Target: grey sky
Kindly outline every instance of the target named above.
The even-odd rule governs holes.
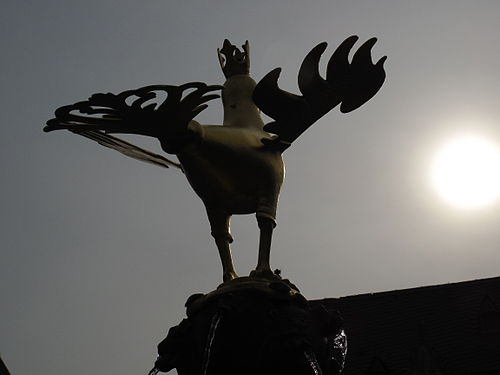
[[[496,1],[188,1],[182,2],[162,0],[4,1],[0,5],[1,77],[1,184],[0,352],[13,374],[142,374],[152,366],[157,342],[184,316],[183,304],[190,293],[211,291],[220,281],[220,267],[203,206],[181,173],[140,163],[66,132],[43,134],[41,129],[56,107],[85,99],[94,92],[117,92],[150,84],[178,84],[198,80],[213,84],[224,82],[215,53],[225,37],[241,45],[247,38],[251,44],[252,76],[258,80],[275,67],[282,66],[281,87],[295,93],[298,67],[309,50],[322,40],[330,43],[323,62],[340,42],[354,33],[363,41],[373,36],[380,38],[373,51],[375,60],[387,54],[387,80],[378,94],[361,108],[345,116],[334,110],[317,123],[285,153],[287,174],[280,201],[271,261],[311,299],[497,276],[500,264],[500,204],[467,214],[445,206],[429,187],[428,171],[433,153],[441,143],[463,131],[475,131],[500,143],[500,3]],[[237,269],[244,276],[256,265],[258,232],[254,216],[233,218],[234,256]],[[198,119],[203,123],[221,123],[222,109],[217,100]],[[159,151],[156,142],[137,138],[133,141]]]

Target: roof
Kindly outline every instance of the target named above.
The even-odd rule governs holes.
[[[312,303],[320,303],[330,310],[339,310],[344,320],[344,326],[348,339],[348,351],[344,375],[372,374],[404,374],[416,371],[420,374],[459,374],[500,373],[500,277],[440,285],[312,301]]]
[[[0,375],[10,375],[10,373],[7,368],[1,357],[0,358]]]

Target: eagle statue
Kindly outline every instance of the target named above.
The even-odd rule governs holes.
[[[229,228],[231,215],[255,213],[260,232],[257,266],[250,276],[271,279],[280,277],[270,268],[270,254],[272,234],[275,227],[278,199],[284,176],[283,152],[316,121],[338,105],[343,113],[352,111],[364,104],[376,94],[385,80],[384,57],[374,64],[370,52],[377,39],[371,38],[359,47],[350,59],[349,54],[359,37],[351,36],[339,45],[327,63],[325,80],[319,73],[319,61],[327,46],[325,42],[319,44],[308,53],[299,69],[298,84],[301,95],[289,93],[277,87],[281,68],[274,69],[257,83],[249,75],[250,65],[248,41],[240,49],[225,40],[222,48],[217,50],[220,64],[226,80],[222,86],[193,82],[178,86],[166,85],[153,85],[118,93],[96,93],[87,100],[58,108],[53,119],[48,121],[43,131],[65,129],[134,158],[167,168],[172,167],[179,168],[186,176],[193,189],[205,205],[213,236],[221,258],[224,283],[237,278],[231,255],[230,244],[233,240]],[[115,133],[143,135],[157,138],[165,153],[177,155],[178,163],[115,137]],[[202,125],[193,119],[207,107],[207,101],[218,98],[220,90],[224,112],[222,125]],[[265,124],[260,115],[261,111],[271,118],[272,122]]]

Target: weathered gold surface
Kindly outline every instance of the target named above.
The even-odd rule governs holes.
[[[270,254],[272,235],[275,226],[278,199],[284,176],[284,166],[281,154],[316,121],[339,104],[341,112],[349,112],[361,106],[377,93],[386,77],[383,67],[385,56],[373,65],[370,52],[377,39],[372,37],[360,47],[349,62],[349,54],[358,37],[350,36],[338,47],[328,62],[326,80],[319,73],[319,61],[328,44],[321,43],[311,50],[302,63],[298,78],[301,95],[292,94],[278,88],[279,68],[270,72],[257,84],[250,76],[249,43],[245,43],[241,50],[226,40],[217,55],[226,80],[223,86],[210,86],[200,82],[192,82],[180,86],[154,85],[115,94],[94,94],[87,100],[57,109],[54,118],[48,121],[44,131],[66,129],[134,158],[165,167],[180,167],[194,190],[204,203],[223,267],[223,280],[227,282],[237,278],[232,261],[230,246],[232,239],[229,227],[231,215],[255,213],[260,231],[259,251],[256,269],[249,276],[274,281],[277,277],[270,268]],[[110,133],[140,134],[157,138],[165,152],[177,155],[179,164],[114,137]],[[212,92],[222,90],[224,117],[222,125],[201,125],[193,119],[207,107],[207,101],[220,97]],[[266,125],[261,118],[260,110],[274,120]],[[161,103],[155,103],[158,93],[167,94],[167,98]]]

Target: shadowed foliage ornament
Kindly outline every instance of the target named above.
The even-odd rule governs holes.
[[[319,74],[319,61],[327,46],[322,43],[313,48],[305,58],[299,70],[298,83],[302,96],[290,93],[278,88],[279,68],[270,72],[257,84],[250,76],[249,46],[248,41],[239,49],[226,40],[217,54],[226,80],[223,86],[193,82],[178,86],[154,85],[115,94],[94,94],[88,100],[59,108],[43,130],[65,129],[134,158],[163,167],[177,167],[184,172],[191,186],[204,203],[222,263],[224,283],[211,293],[191,296],[187,303],[187,319],[169,331],[169,335],[159,346],[159,357],[151,374],[176,368],[179,375],[288,374],[338,374],[342,369],[347,347],[340,320],[330,312],[313,310],[296,287],[287,280],[282,280],[278,272],[273,273],[270,266],[270,251],[280,189],[284,178],[283,152],[316,121],[339,104],[341,112],[350,112],[361,106],[376,94],[384,82],[383,56],[375,65],[371,59],[371,50],[377,38],[369,39],[355,51],[350,62],[349,54],[358,38],[351,35],[336,49],[326,67],[326,79]],[[229,224],[231,215],[255,213],[260,231],[257,267],[248,277],[237,277],[231,257]],[[165,152],[177,155],[178,163],[114,137],[114,133],[143,135],[157,138]],[[224,110],[223,125],[201,125],[193,119],[207,107],[207,102],[220,96],[215,92],[221,90]],[[274,120],[266,125],[261,118],[260,110]]]

